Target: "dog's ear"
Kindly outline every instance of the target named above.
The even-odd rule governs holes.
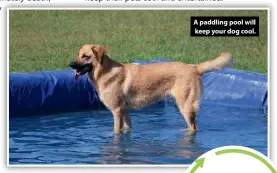
[[[102,64],[104,55],[106,54],[106,52],[104,48],[100,46],[94,45],[93,47],[92,45],[92,50],[93,52],[96,56],[97,61],[101,64]]]

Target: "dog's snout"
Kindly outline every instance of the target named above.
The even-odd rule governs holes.
[[[69,64],[70,67],[72,68],[76,68],[77,64],[77,62],[75,61],[71,61]]]

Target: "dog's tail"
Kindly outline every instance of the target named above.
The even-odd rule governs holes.
[[[199,74],[203,74],[207,72],[212,71],[218,70],[229,67],[232,67],[233,61],[233,56],[228,52],[222,52],[220,56],[213,60],[208,61],[198,64],[197,65],[197,70]]]

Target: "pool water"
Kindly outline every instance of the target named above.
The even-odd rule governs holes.
[[[139,110],[130,112],[134,129],[128,133],[122,133],[119,137],[115,137],[113,133],[113,118],[110,112],[105,110],[61,114],[42,116],[10,119],[9,140],[9,163],[14,164],[118,164],[190,164],[198,157],[208,151],[217,147],[232,145],[251,147],[267,156],[267,116],[262,114],[260,110],[233,108],[207,104],[201,106],[197,116],[197,120],[200,130],[194,134],[190,134],[186,129],[186,124],[174,103],[169,102],[165,104],[160,104]]]

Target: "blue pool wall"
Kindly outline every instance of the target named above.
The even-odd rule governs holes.
[[[78,80],[74,80],[74,70],[70,69],[66,69],[64,70],[31,72],[11,72],[9,75],[9,117],[22,117],[36,115],[51,114],[65,112],[73,112],[87,110],[105,109],[105,107],[100,100],[93,84],[86,75],[81,76]],[[267,112],[268,103],[267,98],[268,88],[267,75],[259,73],[244,71],[233,69],[224,69],[218,71],[210,72],[202,75],[203,83],[203,94],[201,100],[202,105],[206,103],[220,105],[260,109],[264,112]],[[146,64],[150,63],[170,61],[165,59],[158,58],[150,61],[136,61],[137,64]]]

